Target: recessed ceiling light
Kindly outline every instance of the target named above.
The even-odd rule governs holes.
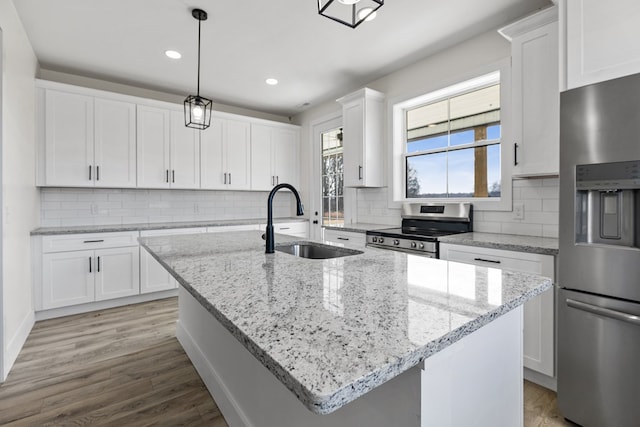
[[[173,50],[166,50],[165,53],[166,56],[172,59],[180,59],[182,56],[180,52]]]
[[[278,80],[274,78],[268,78],[265,80],[266,84],[271,85],[276,85],[278,84]]]

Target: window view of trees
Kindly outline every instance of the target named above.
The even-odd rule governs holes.
[[[342,225],[344,222],[344,205],[343,184],[344,180],[343,167],[343,158],[342,129],[338,128],[322,134],[322,224],[325,225]]]
[[[500,84],[485,87],[410,109],[406,111],[406,198],[448,198],[501,197],[500,148],[501,127],[500,120]]]

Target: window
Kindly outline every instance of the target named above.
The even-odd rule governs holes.
[[[504,152],[501,140],[505,138],[502,117],[503,108],[508,108],[510,77],[507,61],[494,68],[498,70],[406,100],[393,104],[393,155],[392,170],[393,202],[425,200],[469,201],[487,210],[504,210],[511,205],[511,186],[502,184],[511,180],[511,171],[508,163],[512,152]]]
[[[337,128],[332,130],[322,133],[322,206],[322,226],[344,225],[343,160],[342,128]]]

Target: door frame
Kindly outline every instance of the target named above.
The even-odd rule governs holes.
[[[321,201],[322,195],[322,183],[321,154],[322,142],[321,137],[322,133],[336,128],[342,126],[342,115],[341,111],[336,111],[335,113],[329,114],[312,122],[310,128],[311,135],[310,138],[312,149],[312,153],[311,157],[312,163],[312,177],[310,185],[311,205],[312,208],[310,218],[310,238],[319,240],[322,239],[322,205]],[[314,225],[313,221],[319,221]]]

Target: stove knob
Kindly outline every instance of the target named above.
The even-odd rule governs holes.
[[[422,243],[420,243],[419,247],[420,249],[424,249],[424,244]]]
[[[384,238],[383,237],[379,237],[378,239],[378,243],[382,243],[384,242]]]
[[[393,244],[397,246],[398,245],[400,244],[399,240],[395,239],[393,242]]]
[[[416,248],[417,244],[416,246],[416,242],[411,242],[411,248]]]
[[[372,242],[376,243],[378,241],[377,237],[373,236],[375,237],[372,237]]]

